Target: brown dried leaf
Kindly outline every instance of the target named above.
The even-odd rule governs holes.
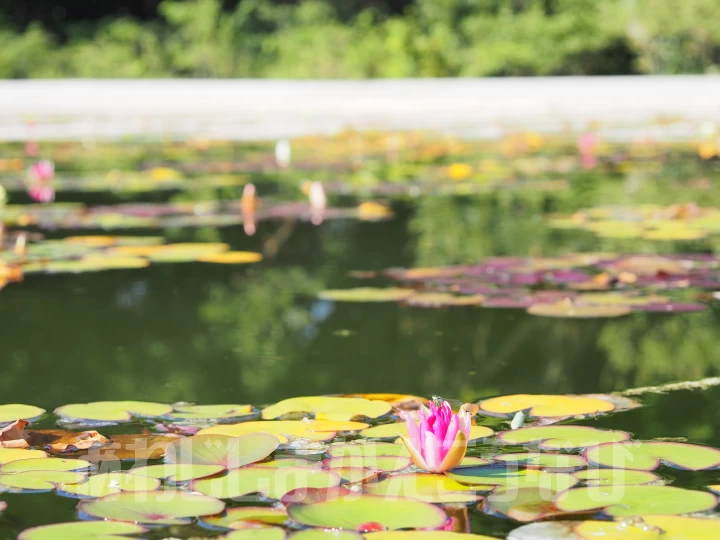
[[[19,419],[6,427],[0,430],[0,447],[11,448],[26,448],[30,446],[29,441],[28,443],[29,436],[25,429],[28,424],[27,420]]]

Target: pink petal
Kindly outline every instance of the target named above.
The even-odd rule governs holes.
[[[412,414],[403,411],[400,414],[401,418],[405,420],[409,438],[413,446],[420,452],[422,451],[422,442],[420,434],[420,429],[414,418]]]
[[[459,430],[459,420],[458,416],[454,415],[453,416],[443,439],[442,440],[442,459],[447,454],[455,440],[457,434]]]
[[[431,472],[439,472],[439,468],[442,461],[441,456],[441,443],[431,431],[426,431],[424,435],[424,448],[423,457]]]

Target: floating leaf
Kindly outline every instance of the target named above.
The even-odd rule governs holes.
[[[688,313],[704,311],[707,309],[707,305],[696,303],[666,303],[664,304],[648,304],[636,307],[634,311],[642,311],[646,312],[671,314],[676,313]]]
[[[187,464],[167,463],[133,468],[127,471],[128,474],[160,479],[164,479],[171,483],[180,483],[196,479],[212,476],[220,473],[224,471],[225,467],[219,464]]]
[[[493,464],[493,462],[487,459],[471,456],[465,456],[462,460],[460,464],[455,467],[455,468],[480,466],[489,465]]]
[[[222,537],[221,540],[285,540],[285,530],[279,527],[256,526],[256,527],[242,529],[236,530]]]
[[[0,488],[11,490],[26,491],[51,491],[58,485],[78,484],[85,481],[87,477],[85,473],[64,471],[48,471],[39,470],[35,471],[19,472],[11,474],[6,474],[0,473]]]
[[[258,253],[241,251],[229,251],[227,252],[204,255],[197,257],[197,261],[202,262],[220,264],[242,264],[255,263],[261,261],[263,258],[262,254]]]
[[[369,495],[349,495],[342,496],[335,500],[330,500],[309,504],[294,504],[289,507],[288,512],[293,519],[302,524],[317,527],[357,530],[359,526],[368,523],[377,523],[388,529],[419,528],[439,528],[448,520],[446,514],[439,508],[423,502],[407,499],[389,499],[384,497]]]
[[[357,443],[344,443],[331,445],[327,451],[327,455],[331,457],[358,456],[409,456],[407,449],[403,444],[376,442],[367,442],[363,444]]]
[[[401,435],[408,436],[407,427],[405,422],[396,422],[398,423],[385,424],[374,426],[363,430],[359,433],[363,438],[384,439],[397,438]],[[494,433],[492,429],[484,426],[471,426],[470,431],[470,440],[475,440],[491,436]]]
[[[657,468],[663,463],[680,469],[693,470],[713,469],[720,467],[720,450],[709,447],[691,444],[667,442],[633,442],[606,443],[589,448],[585,451],[584,455],[589,462],[605,467],[651,471]]]
[[[168,446],[182,437],[171,434],[164,435],[152,434],[118,434],[113,436],[109,444],[98,447],[92,447],[69,453],[67,449],[62,452],[52,452],[75,457],[83,457],[92,462],[101,462],[123,460],[136,460],[145,461],[164,457]],[[48,448],[52,451],[52,445]]]
[[[489,512],[502,514],[517,521],[527,522],[565,514],[568,513],[559,510],[554,506],[553,501],[557,493],[556,491],[531,487],[516,489],[499,489],[490,494],[485,501],[485,509]]]
[[[351,531],[337,530],[305,529],[295,533],[291,536],[292,540],[362,540],[363,538],[360,534]]]
[[[25,530],[18,536],[18,540],[58,540],[67,539],[110,540],[131,535],[135,536],[147,532],[145,528],[137,524],[107,521],[87,521],[83,522],[61,523],[36,527]]]
[[[255,463],[254,466],[263,467],[281,468],[288,467],[321,467],[321,462],[314,461],[298,458],[280,458],[278,459]]]
[[[486,298],[481,295],[477,295],[457,296],[449,293],[431,292],[424,292],[422,293],[416,293],[403,300],[406,305],[414,307],[435,308],[459,306],[474,306],[481,305]]]
[[[632,296],[627,294],[617,293],[585,293],[580,295],[576,298],[577,303],[608,306],[641,306],[649,304],[656,304],[665,303],[669,301],[668,297],[658,296]]]
[[[590,469],[573,473],[574,476],[589,486],[606,485],[638,485],[647,484],[658,481],[660,477],[650,472],[624,469],[620,469],[598,468],[600,469]]]
[[[443,475],[427,473],[417,473],[415,474],[407,474],[391,475],[379,482],[368,484],[365,488],[368,493],[389,497],[402,497],[421,500],[426,502],[447,504],[452,503],[467,503],[474,502],[483,498],[475,492],[475,488],[459,483]]]
[[[197,435],[193,437],[179,439],[168,446],[166,460],[171,463],[181,463],[199,465],[219,465],[228,469],[238,468],[265,459],[280,445],[278,439],[273,435],[265,433],[249,433],[244,435],[236,437],[215,434]]]
[[[322,462],[324,467],[329,469],[349,467],[356,467],[376,469],[385,472],[390,472],[402,470],[412,465],[412,461],[409,457],[399,456],[343,456],[326,459]]]
[[[382,473],[379,470],[359,467],[335,467],[330,470],[340,476],[343,482],[348,483],[366,482],[377,477]]]
[[[232,499],[255,493],[259,493],[271,499],[279,499],[289,491],[302,488],[326,488],[340,485],[341,477],[331,471],[327,471],[312,467],[290,467],[280,468],[258,467],[245,467],[241,469],[233,469],[225,476],[207,479],[196,480],[191,483],[192,490],[221,499]]]
[[[229,248],[229,244],[217,243],[178,243],[160,246],[146,255],[153,263],[164,262],[190,262],[202,257],[226,252]]]
[[[231,529],[242,528],[250,524],[257,524],[282,525],[288,520],[287,512],[280,508],[243,506],[245,507],[228,508],[223,515],[205,517],[200,522],[203,526],[214,528]]]
[[[113,494],[97,499],[82,500],[77,507],[80,512],[94,518],[108,520],[163,525],[183,525],[190,522],[190,518],[201,516],[220,514],[226,506],[222,501],[202,495],[177,491],[150,491],[135,493],[129,492]]]
[[[298,438],[313,441],[327,441],[332,439],[336,436],[334,431],[312,431],[308,429],[308,422],[298,421],[251,421],[235,424],[224,424],[202,429],[198,433],[198,435],[212,434],[223,434],[228,436],[235,437],[249,433],[270,433],[276,436],[282,444],[286,444],[289,440]],[[322,421],[316,421],[315,425],[316,429],[320,426]]]
[[[563,425],[554,425],[552,426],[541,426],[522,428],[498,433],[497,437],[500,442],[507,444],[516,445],[532,443],[537,443],[539,448],[545,450],[568,450],[593,446],[607,442],[618,442],[628,440],[631,436],[627,432],[611,430],[603,430],[585,426]]]
[[[537,487],[557,491],[570,488],[578,483],[578,479],[567,473],[555,473],[532,469],[520,469],[516,467],[494,466],[482,466],[480,467],[464,467],[454,469],[447,473],[448,477],[460,483],[474,486],[478,489],[489,489],[493,486],[502,486],[509,489],[516,489],[526,487]]]
[[[587,463],[583,457],[570,454],[548,453],[538,453],[531,452],[527,453],[514,453],[500,454],[492,457],[491,459],[517,465],[522,467],[547,469],[558,468],[579,468],[584,467]]]
[[[77,459],[64,459],[51,457],[41,458],[35,458],[13,461],[3,464],[0,468],[0,473],[5,474],[35,471],[84,471],[89,469],[93,466],[90,462]]]
[[[46,452],[39,450],[33,450],[21,448],[0,448],[0,466],[13,461],[32,459],[45,458],[49,456]]]
[[[714,508],[717,503],[716,497],[710,493],[690,490],[667,486],[618,486],[612,485],[575,488],[559,494],[555,500],[554,505],[560,510],[571,512],[582,512],[601,509],[608,515],[618,517],[641,515],[669,515],[708,511]]]
[[[628,306],[602,305],[578,305],[571,302],[566,302],[562,301],[554,304],[534,304],[527,308],[527,313],[531,315],[548,317],[565,318],[578,318],[582,319],[591,318],[611,318],[618,317],[630,314],[632,310]]]
[[[128,422],[134,417],[149,418],[164,416],[172,412],[172,406],[158,403],[131,401],[105,401],[99,402],[66,405],[56,409],[55,413],[67,420],[115,423]]]
[[[273,419],[300,413],[307,413],[314,414],[317,419],[345,421],[358,417],[378,418],[392,411],[391,405],[383,401],[358,398],[330,397],[320,396],[318,397],[302,397],[286,399],[276,404],[263,409],[261,414],[263,419]]]
[[[201,420],[221,420],[238,419],[249,416],[253,413],[253,407],[250,405],[243,405],[227,404],[225,405],[187,405],[175,406],[173,412],[169,416],[170,420],[184,421]]]
[[[469,534],[440,530],[431,531],[421,530],[413,531],[386,531],[366,533],[364,537],[368,540],[494,540],[492,537],[473,534]]]
[[[41,408],[29,405],[15,404],[9,404],[5,405],[0,405],[0,425],[10,423],[20,419],[31,421],[36,419],[43,415],[46,411]]]
[[[84,498],[93,498],[102,497],[113,493],[143,491],[151,491],[159,488],[161,483],[159,479],[142,476],[137,476],[118,472],[98,474],[90,477],[87,482],[81,484],[64,486],[57,491],[63,495]]]
[[[565,395],[539,395],[515,394],[485,400],[479,403],[481,411],[493,415],[509,415],[530,408],[530,416],[537,417],[561,417],[593,415],[612,411],[616,408],[612,401],[596,397]]]
[[[428,400],[422,397],[411,395],[387,393],[365,393],[361,394],[346,394],[340,397],[364,398],[364,399],[385,401],[389,403],[394,407],[402,410],[409,409],[416,409],[420,407],[420,405],[426,404]]]
[[[318,297],[322,299],[338,302],[396,302],[407,298],[416,292],[412,289],[388,288],[355,288],[353,289],[326,290],[319,293]]]

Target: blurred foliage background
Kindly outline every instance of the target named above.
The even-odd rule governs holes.
[[[720,63],[720,0],[479,0],[235,0],[148,0],[93,2],[23,2],[0,0],[0,78],[60,77],[235,77],[356,78],[641,74],[715,73]]]

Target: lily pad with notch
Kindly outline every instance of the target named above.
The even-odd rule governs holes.
[[[459,483],[444,475],[425,473],[417,473],[415,474],[403,474],[391,475],[378,482],[368,484],[364,487],[368,493],[385,497],[397,497],[415,499],[431,503],[450,504],[463,504],[475,502],[482,499],[474,487]]]
[[[160,480],[144,476],[139,476],[117,472],[99,474],[92,476],[85,482],[80,484],[66,485],[58,488],[58,493],[65,496],[83,498],[96,498],[105,496],[110,494],[123,492],[150,491],[158,489],[161,484]]]
[[[606,443],[586,449],[584,455],[588,462],[604,467],[650,471],[657,469],[662,463],[675,468],[694,471],[720,468],[720,450],[710,447],[685,443],[667,442],[649,442],[627,441],[629,442]]]
[[[274,419],[301,414],[312,414],[317,419],[327,420],[348,421],[357,417],[370,418],[378,418],[388,414],[392,411],[392,407],[389,403],[379,400],[370,400],[362,398],[353,398],[322,396],[311,396],[286,399],[263,409],[261,415],[263,419]]]
[[[607,430],[584,426],[570,425],[552,425],[548,426],[534,426],[501,432],[497,434],[498,441],[509,445],[536,444],[541,450],[569,450],[589,447],[608,442],[620,442],[630,439],[630,434],[623,431]]]

